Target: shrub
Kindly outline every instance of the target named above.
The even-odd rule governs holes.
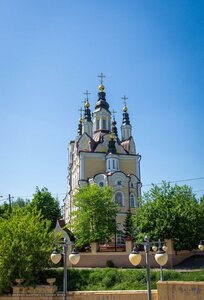
[[[115,268],[115,265],[112,260],[107,260],[106,263],[106,267],[111,268]]]

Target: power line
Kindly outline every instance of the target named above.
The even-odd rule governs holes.
[[[190,181],[203,180],[204,178],[204,177],[200,177],[196,178],[184,179],[172,181],[166,181],[169,183],[174,183],[185,182]],[[151,186],[153,183],[149,184],[147,184],[143,185],[143,187],[147,186]],[[156,185],[159,185],[163,183],[161,181],[160,183],[156,183]]]
[[[196,177],[196,178],[180,179],[181,180],[169,181],[165,180],[163,181],[167,181],[169,183],[173,183],[186,182],[191,181],[204,180],[204,177]],[[14,195],[13,198],[31,198],[33,197],[33,193],[32,195],[17,195],[19,196]],[[144,184],[141,186],[146,187],[154,185],[152,184],[159,185],[160,185],[164,182],[160,182],[158,183],[154,183]],[[52,196],[60,196],[60,195],[62,196],[68,194],[66,193],[51,193]],[[204,191],[203,189],[201,190],[193,191],[196,192]],[[0,199],[0,201],[4,201],[7,199]],[[3,195],[3,196],[0,197],[8,197]]]

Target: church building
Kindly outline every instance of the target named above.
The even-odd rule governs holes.
[[[136,148],[132,133],[132,128],[125,96],[122,98],[124,101],[123,113],[121,115],[121,133],[119,136],[117,125],[114,114],[114,109],[111,114],[109,104],[106,99],[105,88],[103,84],[103,78],[105,77],[101,72],[99,89],[94,110],[91,113],[88,90],[86,93],[86,97],[84,104],[83,117],[81,112],[78,127],[78,132],[75,140],[70,141],[68,148],[68,154],[69,158],[68,167],[68,190],[64,202],[64,215],[66,224],[71,222],[70,213],[74,209],[73,202],[73,196],[77,188],[82,187],[87,184],[95,183],[101,187],[108,185],[111,186],[114,192],[114,201],[119,204],[120,208],[117,218],[118,229],[123,232],[123,226],[128,210],[134,215],[138,206],[138,199],[141,195],[141,188],[140,165],[141,156],[136,152]],[[118,242],[120,242],[120,238],[118,235]]]

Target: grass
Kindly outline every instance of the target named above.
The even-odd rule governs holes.
[[[112,290],[141,290],[146,289],[146,269],[126,269],[106,268],[102,269],[97,268],[95,269],[68,269],[68,290],[73,291],[77,291]],[[181,272],[170,270],[164,270],[164,281],[204,281],[204,269],[198,271],[186,272]],[[46,282],[46,278],[55,277],[56,279],[56,285],[58,286],[58,290],[62,290],[63,274],[63,269],[50,269],[45,272],[41,279],[41,283]],[[151,270],[151,286],[153,290],[157,288],[156,284],[160,277],[159,271]]]

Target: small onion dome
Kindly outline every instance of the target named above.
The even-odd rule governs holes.
[[[100,92],[103,92],[105,88],[103,84],[100,84],[98,88]]]
[[[87,99],[84,105],[85,108],[89,108],[90,106],[89,101]]]
[[[123,111],[126,112],[128,111],[128,109],[126,105],[123,107]]]
[[[110,140],[115,141],[115,135],[112,131],[110,135]]]

